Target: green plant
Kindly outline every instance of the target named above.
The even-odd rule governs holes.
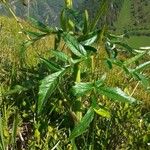
[[[15,139],[21,135],[21,126],[19,129],[19,127],[21,124],[21,120],[18,114],[17,108],[16,110],[15,108],[10,106],[6,107],[6,104],[4,108],[5,109],[0,109],[2,110],[0,114],[0,148],[1,150],[12,149],[16,149],[17,145],[17,141],[19,140]]]

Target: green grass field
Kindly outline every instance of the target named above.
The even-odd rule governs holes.
[[[134,25],[135,19],[131,13],[131,4],[132,6],[134,2],[134,8],[136,12],[136,13],[140,15],[140,11],[139,13],[138,10],[136,10],[139,6],[140,4],[143,5],[145,5],[144,4],[139,3],[139,0],[133,1],[129,0],[125,0],[122,9],[118,18],[118,20],[115,24],[118,33],[123,33],[124,28],[125,29],[130,30],[135,28],[135,31],[140,33],[142,32],[146,32],[150,33],[150,20],[149,18],[150,14],[148,10],[149,9],[150,11],[150,5],[146,6],[142,6],[143,10],[142,13],[145,14],[146,14],[147,18],[145,23],[140,23],[136,26]],[[135,48],[137,48],[145,46],[150,46],[150,37],[142,35],[140,36],[132,36],[132,34],[128,40],[127,38],[127,43],[131,46]],[[142,28],[140,27],[144,28],[142,30],[138,30],[138,28]],[[144,27],[149,28],[148,30],[145,30]]]
[[[118,20],[115,24],[115,25],[117,29],[117,31],[120,31],[121,32],[124,27],[128,27],[131,23],[131,16],[130,11],[131,1],[129,0],[125,0],[123,6],[119,15]]]
[[[144,36],[139,36],[141,37],[137,36],[131,36],[130,38],[126,40],[129,45],[134,48],[145,47],[150,47],[150,37]]]

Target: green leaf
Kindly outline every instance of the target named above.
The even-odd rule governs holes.
[[[94,88],[98,88],[103,85],[106,78],[106,73],[103,75],[102,76],[99,80],[95,81],[95,85],[96,87]]]
[[[46,36],[46,34],[44,33],[35,32],[29,31],[24,31],[26,34],[33,38],[40,38]]]
[[[51,29],[50,29],[45,25],[41,22],[39,22],[39,21],[35,19],[30,17],[31,18],[28,18],[31,23],[32,26],[38,29],[43,32],[49,33],[53,30]]]
[[[61,67],[60,69],[60,66],[53,62],[44,58],[40,57],[40,59],[43,63],[44,61],[44,65],[45,63],[48,68],[49,69],[53,71],[60,71]]]
[[[150,123],[150,112],[149,111],[147,112],[142,116],[144,117],[142,117],[145,122]]]
[[[102,95],[104,95],[111,99],[115,101],[124,102],[133,103],[137,102],[136,99],[130,96],[125,93],[119,88],[105,87],[99,87],[97,90],[98,93]]]
[[[144,53],[141,53],[129,59],[124,62],[124,65],[129,65],[141,59],[146,53],[147,52],[142,52]]]
[[[61,41],[61,33],[58,32],[56,36],[55,34],[54,43],[54,47],[55,51],[59,46]]]
[[[63,52],[55,50],[51,52],[60,60],[64,62],[68,62],[69,60],[69,56],[68,56]]]
[[[111,116],[110,117],[110,112],[108,112],[108,110],[104,108],[98,108],[100,109],[93,108],[96,113],[101,116],[106,118],[110,118]]]
[[[93,98],[92,101],[92,107],[95,112],[99,115],[106,118],[110,118],[111,116],[109,110],[108,112],[108,108],[107,110],[104,106],[98,104],[95,98]]]
[[[136,79],[140,81],[143,86],[146,90],[150,90],[150,79],[144,75],[137,72],[134,72],[133,75]]]
[[[74,31],[75,25],[77,30],[78,28],[80,31],[79,27],[80,28],[78,19],[77,18],[78,16],[77,11],[73,10],[74,9],[65,8],[65,14],[67,26],[67,31]]]
[[[78,42],[76,38],[72,36],[68,33],[63,33],[63,36],[62,36],[68,47],[69,47],[73,54],[77,55],[75,56],[83,57],[87,55],[87,54],[83,46]]]
[[[119,35],[109,34],[108,32],[107,36],[110,40],[116,42],[114,41],[119,41],[123,40],[124,36],[124,33],[123,35]]]
[[[115,44],[119,45],[123,47],[131,53],[133,53],[133,49],[128,45],[126,43],[120,42],[112,42]]]
[[[65,14],[65,10],[64,8],[61,12],[60,17],[60,23],[61,27],[65,32],[67,29],[66,18]]]
[[[150,61],[148,61],[138,66],[134,69],[131,71],[135,72],[138,72],[150,66]]]
[[[101,79],[94,82],[89,82],[83,83],[85,82],[76,83],[76,85],[72,87],[73,94],[78,97],[86,95],[87,93],[91,91],[95,88],[98,88],[103,85],[104,81],[106,78],[106,74],[104,74],[101,78]]]
[[[26,40],[28,41],[24,41],[22,45],[25,49],[26,48],[33,44],[35,42],[32,40]]]
[[[88,31],[89,22],[89,18],[88,11],[86,9],[84,12],[84,17],[83,15],[84,21],[83,33],[86,34]]]
[[[14,117],[13,125],[12,129],[12,133],[11,140],[12,146],[15,150],[16,143],[16,139],[18,126],[19,120],[19,114],[17,110],[16,111]]]
[[[123,62],[117,59],[106,59],[109,61],[113,64],[117,66],[122,67],[123,66]]]
[[[72,132],[69,138],[70,138],[70,140],[79,136],[84,133],[89,126],[92,121],[94,117],[94,110],[91,108],[89,108],[89,109],[82,119],[81,120],[75,127]]]
[[[106,60],[106,64],[110,70],[111,68],[112,70],[113,66],[112,61],[108,58]]]
[[[72,59],[71,57],[70,61],[73,65],[74,63],[74,65],[79,63],[83,61],[83,59]]]
[[[101,30],[97,30],[97,31],[89,33],[90,34],[86,34],[84,35],[79,37],[78,40],[81,44],[89,46],[87,45],[89,45],[93,44],[98,38],[100,36]]]
[[[48,76],[44,78],[41,82],[41,84],[39,88],[39,91],[38,96],[39,94],[38,101],[38,106],[37,104],[38,110],[38,114],[40,114],[44,107],[44,106],[46,103],[48,99],[51,95],[56,89],[59,83],[60,78],[63,74],[64,73],[64,69],[60,71],[59,71]]]
[[[9,95],[18,93],[19,94],[25,91],[26,91],[30,88],[32,87],[24,87],[20,85],[16,85],[13,87],[14,88],[5,93],[7,95]]]
[[[109,58],[113,58],[113,59],[117,57],[118,51],[117,53],[116,45],[109,41],[108,40],[105,44],[105,49],[109,57]]]
[[[128,66],[124,65],[125,64],[121,61],[117,59],[108,59],[107,57],[107,64],[110,69],[112,69],[113,65],[113,64],[119,67],[124,70],[126,74],[128,74],[132,73],[130,69],[126,67]]]
[[[90,55],[92,52],[95,53],[97,52],[97,49],[91,46],[84,46],[85,49]]]
[[[93,83],[89,82],[85,83],[81,82],[82,83],[76,83],[75,87],[74,85],[72,89],[74,95],[79,97],[84,95],[91,91],[93,88]]]

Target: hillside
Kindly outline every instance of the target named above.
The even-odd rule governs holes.
[[[16,15],[22,18],[31,17],[35,18],[45,23],[47,23],[51,25],[59,25],[59,17],[60,13],[64,6],[64,1],[62,0],[49,0],[51,1],[43,0],[29,0],[27,3],[27,0],[21,1],[23,0],[15,0],[17,1],[11,0],[10,3],[10,4],[14,11]],[[74,0],[73,3],[74,9],[80,12],[81,14],[86,8],[88,11],[91,19],[92,18],[93,18],[98,10],[102,0]],[[112,26],[113,22],[116,21],[118,14],[122,6],[123,0],[114,0],[109,2],[109,11],[106,18],[108,24]],[[9,15],[2,4],[0,4],[0,14]]]
[[[115,22],[115,28],[118,33],[126,33],[131,38],[127,39],[127,41],[128,44],[136,48],[138,48],[142,46],[150,46],[150,8],[150,1],[148,0],[135,0],[133,1],[129,0],[125,0],[122,8],[119,15],[117,22]]]

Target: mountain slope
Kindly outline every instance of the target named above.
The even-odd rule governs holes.
[[[126,33],[129,35],[129,39],[127,39],[127,43],[132,46],[136,48],[138,48],[142,46],[150,46],[150,10],[150,1],[148,0],[135,0],[133,1],[129,0],[125,0],[123,6],[121,10],[117,21],[115,24],[116,32],[121,33]]]
[[[23,18],[25,18],[28,16],[33,17],[43,22],[48,23],[52,25],[58,25],[59,21],[59,15],[64,6],[64,0],[10,0],[10,4],[13,9],[17,15]],[[79,10],[81,14],[86,9],[88,10],[91,18],[93,18],[98,10],[102,0],[73,0],[73,3],[75,10]],[[111,23],[117,19],[117,17],[118,13],[121,8],[123,0],[112,0],[108,3],[110,4],[109,11],[109,12],[106,19],[108,24],[111,25],[114,23]],[[5,10],[3,5],[1,3],[0,5],[0,14],[7,14],[8,16],[8,12]]]

